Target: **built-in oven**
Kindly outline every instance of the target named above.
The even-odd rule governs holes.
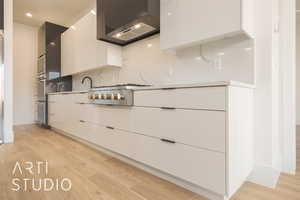
[[[37,119],[36,123],[42,126],[46,126],[47,124],[47,119],[46,115],[47,111],[47,101],[45,100],[39,100],[36,102],[37,106]]]
[[[46,55],[43,55],[39,57],[38,60],[38,75],[46,75]]]
[[[37,113],[36,120],[37,124],[42,125],[42,126],[47,125],[47,101],[46,86],[47,80],[46,82],[46,77],[45,73],[41,70],[40,69],[37,75],[37,102],[36,100],[37,108]]]
[[[45,100],[46,93],[45,89],[46,91],[46,78],[44,74],[38,74],[37,77],[37,100]]]

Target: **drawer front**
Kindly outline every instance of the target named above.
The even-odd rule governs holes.
[[[131,125],[130,130],[139,133],[160,138],[166,138],[181,143],[211,150],[225,152],[226,118],[226,112],[220,111],[194,110],[185,110],[179,109],[173,110],[154,108],[134,107],[131,112]]]
[[[90,112],[89,119],[90,121],[103,126],[112,126],[116,128],[125,130],[130,131],[131,129],[130,130],[131,113],[133,108],[131,107],[111,106],[91,105],[93,106],[92,110],[94,111]]]
[[[49,95],[48,98],[49,102],[62,103],[68,103],[72,102],[72,95],[66,94],[60,94],[58,95]]]
[[[88,94],[89,93],[81,93],[79,94],[72,94],[72,98],[74,99],[72,99],[74,103],[89,103]]]
[[[201,88],[191,88],[168,90],[156,90],[134,91],[134,106],[157,107],[170,107],[192,109],[198,109],[221,110],[226,110],[226,87],[205,87]]]
[[[140,149],[137,149],[137,145],[136,134],[134,134],[119,130],[108,126],[108,127],[103,126],[91,123],[88,123],[88,129],[86,129],[86,133],[84,133],[84,138],[82,139],[85,139],[90,142],[98,145],[117,153],[128,157],[133,158],[135,157],[135,153]]]
[[[179,144],[172,144],[163,142],[158,139],[153,138],[140,135],[137,137],[139,141],[138,143],[139,147],[134,159],[174,176],[182,179],[222,195],[225,194],[225,154],[207,151]]]

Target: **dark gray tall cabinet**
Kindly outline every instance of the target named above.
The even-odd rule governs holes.
[[[38,35],[38,54],[40,62],[39,63],[39,70],[38,68],[39,73],[44,72],[47,80],[51,80],[59,78],[61,74],[61,40],[60,38],[61,34],[68,28],[48,22],[46,22],[40,29]]]
[[[61,77],[61,34],[68,29],[65,27],[48,22],[44,23],[39,30],[38,37],[38,65],[37,76],[38,80],[37,87],[38,88],[37,93],[37,124],[41,125],[48,128],[48,92],[56,92],[59,88],[63,88],[64,91],[68,91],[72,90],[72,77]],[[63,87],[59,86],[63,85]]]
[[[4,0],[0,0],[0,30],[3,30],[4,28]]]

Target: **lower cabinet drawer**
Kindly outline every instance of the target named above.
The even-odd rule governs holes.
[[[169,174],[197,185],[219,194],[225,194],[225,154],[203,150],[176,143],[174,144],[164,142],[158,139],[140,135],[137,135],[136,140],[139,141],[135,144],[140,147],[137,151],[134,158],[138,161],[146,164]]]
[[[177,142],[206,149],[222,152],[225,152],[226,132],[226,112],[220,111],[192,110],[172,109],[151,108],[137,107],[133,107],[131,113],[131,124],[130,131],[160,138],[166,138]]]
[[[133,158],[135,157],[136,151],[138,151],[136,144],[137,140],[136,139],[136,134],[130,133],[116,129],[112,127],[107,126],[107,127],[93,123],[88,123],[89,129],[90,130],[86,130],[85,137],[86,140],[94,144],[96,144],[112,151],[117,153],[128,157]]]
[[[198,109],[221,110],[226,110],[226,87],[203,87],[199,88],[186,88],[170,90],[152,90],[138,91],[134,91],[134,106],[156,107],[169,106],[178,108],[191,109]]]

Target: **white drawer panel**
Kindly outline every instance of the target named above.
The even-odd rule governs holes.
[[[156,90],[134,91],[134,105],[137,106],[164,107],[186,108],[191,109],[203,109],[222,110],[226,110],[226,87],[205,87],[201,88],[189,88],[169,90]]]
[[[104,126],[113,126],[113,127],[130,131],[130,126],[132,107],[112,106],[111,106],[92,105],[93,112],[90,112],[89,120],[90,120],[95,123],[100,124]]]
[[[110,129],[110,128],[95,124],[91,123],[87,123],[90,129],[86,131],[85,135],[85,139],[90,142],[98,145],[117,153],[131,158],[134,158],[137,151],[139,150],[137,144],[138,141],[135,134],[130,133],[115,129]]]
[[[62,103],[68,103],[72,102],[72,95],[64,94],[58,94],[56,95],[49,95],[48,98],[49,102]]]
[[[169,174],[195,184],[207,189],[215,192],[219,194],[225,194],[225,154],[207,151],[179,144],[171,144],[163,142],[158,139],[153,138],[139,135],[141,136],[137,136],[139,141],[138,144],[140,147],[137,151],[135,158],[137,160]]]
[[[222,152],[225,152],[226,112],[220,111],[196,110],[184,110],[180,109],[172,110],[168,110],[157,108],[133,107],[131,113],[131,125],[130,129],[131,131],[143,134],[160,138],[165,138],[189,145]]]
[[[89,93],[80,93],[78,94],[72,94],[73,102],[76,103],[89,103],[88,94]]]

